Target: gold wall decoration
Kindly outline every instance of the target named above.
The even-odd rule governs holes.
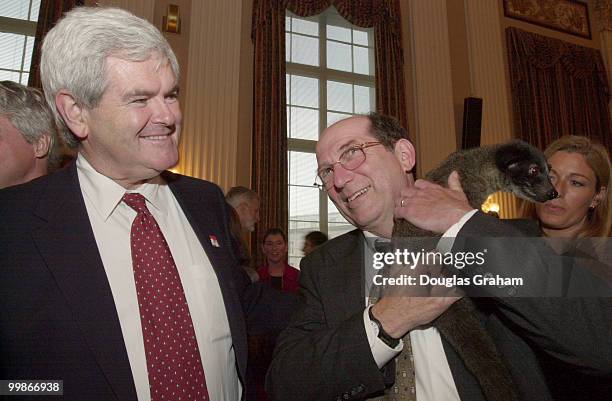
[[[516,19],[586,38],[591,40],[591,33],[587,3],[575,0],[503,0],[504,8],[504,16]]]
[[[180,22],[179,7],[178,5],[170,4],[167,9],[167,15],[162,17],[164,18],[162,23],[163,27],[163,31],[173,33],[180,33]]]
[[[595,0],[594,7],[595,12],[599,30],[612,31],[612,0]]]

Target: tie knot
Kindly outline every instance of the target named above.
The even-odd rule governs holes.
[[[148,211],[145,198],[142,194],[136,193],[125,193],[122,199],[124,202],[138,213],[144,212],[147,213]]]

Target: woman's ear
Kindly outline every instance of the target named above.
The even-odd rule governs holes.
[[[598,192],[594,197],[590,205],[591,210],[592,209],[596,208],[599,204],[604,198],[607,191],[607,187],[606,186],[602,186]]]

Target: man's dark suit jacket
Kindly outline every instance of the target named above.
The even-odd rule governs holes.
[[[59,379],[64,381],[64,400],[123,401],[136,400],[135,388],[114,301],[90,223],[78,181],[75,163],[70,167],[27,184],[0,191],[0,379]],[[239,376],[244,384],[247,356],[246,326],[245,313],[251,313],[249,318],[260,319],[256,301],[260,294],[241,269],[237,268],[228,226],[228,210],[222,193],[216,185],[204,181],[165,172],[164,177],[182,208],[210,260],[218,278],[229,323]],[[213,247],[210,240],[213,234],[220,247]]]
[[[288,327],[280,336],[268,377],[268,389],[275,401],[346,400],[362,399],[380,393],[394,381],[394,361],[379,370],[372,356],[363,322],[365,284],[362,276],[363,234],[356,230],[329,241],[302,260],[300,281],[303,300]],[[523,299],[506,296],[505,298],[479,298],[474,300],[482,323],[494,341],[509,369],[521,399],[527,401],[544,401],[553,399],[539,359],[541,354],[569,363],[578,371],[612,375],[612,311],[608,300],[552,299]],[[464,401],[484,401],[484,396],[476,379],[468,370],[456,352],[442,336],[445,353],[460,397]],[[459,236],[484,236],[515,235],[525,235],[523,230],[518,230],[491,217],[478,213],[460,231]]]

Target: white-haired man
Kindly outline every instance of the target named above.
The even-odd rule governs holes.
[[[239,218],[243,230],[250,232],[255,231],[255,225],[259,220],[259,207],[260,203],[258,194],[254,191],[245,187],[239,186],[231,188],[226,195],[226,200],[235,210]]]
[[[59,160],[57,134],[57,130],[52,114],[47,105],[41,92],[36,89],[27,87],[11,81],[1,81],[0,86],[0,188],[21,184],[46,174],[57,166]]]
[[[68,144],[79,149],[76,162],[68,168],[34,183],[0,193],[0,287],[2,379],[63,379],[65,400],[242,400],[247,354],[244,309],[255,312],[263,305],[250,302],[261,295],[237,265],[228,225],[229,212],[221,190],[213,184],[164,171],[177,163],[182,119],[178,98],[179,67],[174,53],[159,31],[151,24],[123,10],[108,8],[76,8],[70,12],[47,34],[42,48],[41,73],[45,94]]]

